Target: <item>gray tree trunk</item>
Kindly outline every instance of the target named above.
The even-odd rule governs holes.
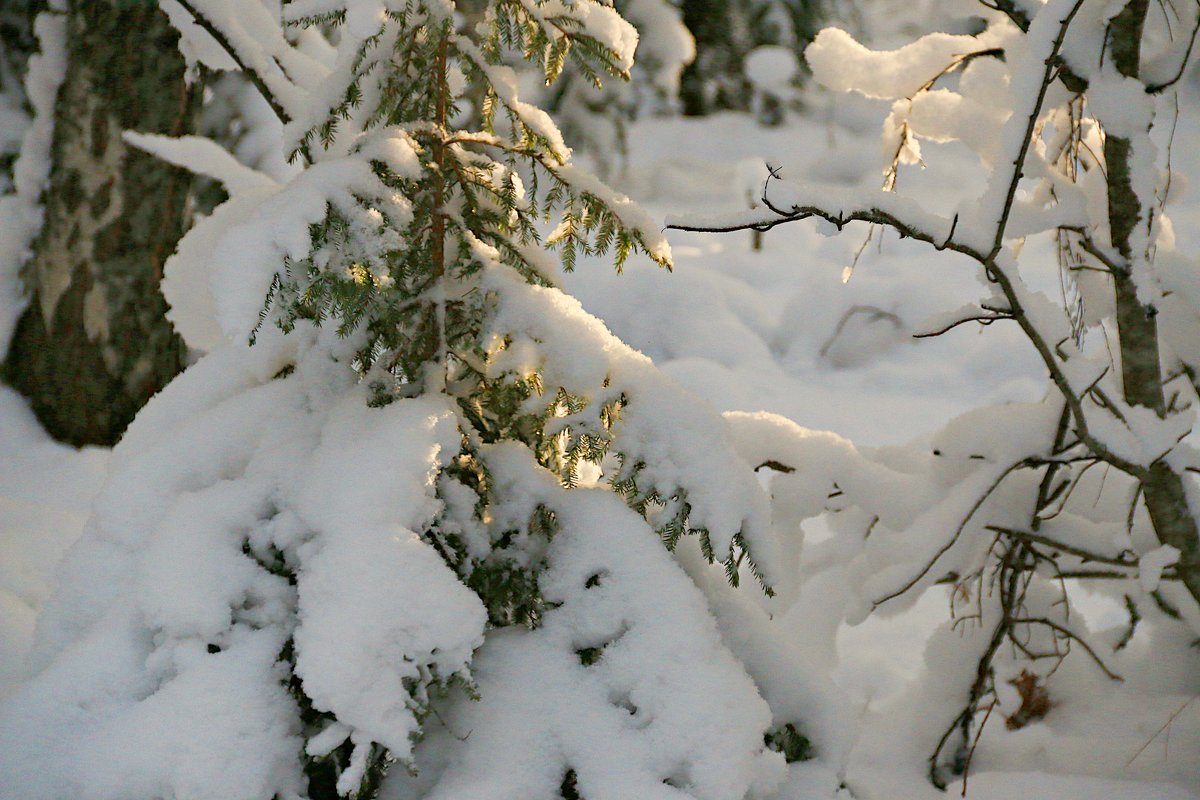
[[[1112,270],[1120,345],[1123,388],[1127,402],[1148,408],[1163,416],[1166,412],[1155,309],[1140,302],[1130,269]],[[1145,505],[1160,541],[1176,547],[1181,553],[1177,567],[1189,592],[1200,602],[1200,533],[1188,503],[1182,476],[1160,460],[1149,467],[1141,482]],[[1105,138],[1104,152],[1108,175],[1108,209],[1112,244],[1128,265],[1133,257],[1130,240],[1135,227],[1146,222],[1147,212],[1133,188],[1131,177],[1132,144],[1127,138],[1110,135]],[[1150,0],[1132,0],[1112,19],[1109,34],[1109,52],[1118,71],[1126,77],[1138,78],[1140,71],[1140,45]]]
[[[164,262],[187,227],[190,175],[126,145],[120,135],[127,129],[176,135],[192,132],[199,108],[200,86],[184,83],[185,65],[177,49],[177,35],[155,3],[130,0],[70,0],[68,15],[68,68],[56,104],[50,183],[44,194],[45,219],[24,274],[31,303],[17,324],[3,372],[6,381],[30,399],[34,411],[51,436],[75,445],[115,443],[137,410],[182,368],[186,348],[165,318],[166,305],[158,288]]]

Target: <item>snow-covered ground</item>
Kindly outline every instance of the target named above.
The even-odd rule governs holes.
[[[754,250],[750,234],[706,235],[671,232],[676,272],[631,262],[620,277],[603,260],[583,261],[563,282],[624,341],[648,354],[674,378],[722,410],[773,410],[809,428],[832,430],[862,445],[898,444],[929,434],[959,413],[989,403],[1038,400],[1045,388],[1041,367],[1016,328],[962,326],[940,338],[913,340],[927,318],[975,298],[979,277],[970,261],[876,232],[846,282],[845,272],[868,233],[864,225],[830,237],[806,222],[773,229]],[[1125,662],[1141,670],[1118,692],[1088,681],[1080,663],[1079,691],[1062,693],[1049,717],[1015,732],[993,723],[982,739],[967,785],[952,784],[948,791],[979,800],[1083,800],[1197,800],[1200,783],[1200,699],[1200,671],[1180,672],[1200,663],[1194,653],[1133,654]],[[744,206],[761,183],[760,157],[789,176],[838,186],[879,183],[878,108],[841,101],[777,128],[763,129],[737,114],[701,120],[644,120],[633,127],[623,187],[658,216]],[[0,389],[0,699],[20,681],[38,609],[54,587],[54,564],[82,527],[90,500],[102,484],[107,454],[100,450],[72,451],[46,440],[19,397]],[[904,755],[905,720],[921,712],[905,705],[904,687],[921,674],[926,639],[947,614],[943,589],[933,589],[905,614],[840,630],[834,679],[848,694],[860,718],[842,721],[856,742],[843,764],[797,763],[781,798],[835,798],[843,779],[857,797],[902,800],[941,796],[922,779],[922,764],[902,774],[893,760]],[[969,189],[978,169],[966,152],[948,148],[927,159],[928,168],[906,170],[899,179],[934,207]],[[1194,120],[1185,119],[1177,143],[1177,168],[1195,175],[1200,153],[1179,143],[1200,141]],[[1082,610],[1095,630],[1119,621],[1109,600],[1084,600]],[[1200,228],[1200,204],[1187,197],[1174,212],[1182,234]],[[1057,267],[1048,256],[1042,286],[1057,285]]]
[[[837,236],[809,222],[784,225],[765,234],[757,251],[749,234],[668,233],[677,262],[674,275],[639,262],[617,279],[602,261],[581,265],[564,284],[626,342],[648,353],[667,373],[723,410],[773,410],[809,428],[831,430],[862,445],[898,444],[928,436],[959,413],[988,404],[1039,400],[1045,390],[1044,370],[1014,325],[964,325],[938,338],[913,339],[933,314],[959,307],[978,295],[980,277],[973,261],[876,231],[846,281],[846,269],[869,234],[866,224],[853,225]],[[1080,687],[1043,722],[1014,732],[995,722],[985,729],[966,787],[971,798],[1144,798],[1194,800],[1200,787],[1200,659],[1184,654],[1176,661],[1163,654],[1161,669],[1144,668],[1133,658],[1126,692],[1112,692],[1080,676]],[[883,106],[843,96],[779,128],[762,129],[740,114],[693,120],[647,120],[635,128],[624,188],[660,216],[743,208],[761,186],[762,158],[785,177],[835,186],[880,185],[885,158],[878,143]],[[892,758],[905,729],[892,718],[921,712],[905,706],[902,689],[922,671],[926,641],[948,614],[945,590],[933,589],[903,615],[841,628],[834,679],[861,709],[856,746],[840,773],[858,797],[903,798],[939,796],[924,780],[900,781]],[[925,168],[905,168],[899,179],[930,208],[948,207],[964,193],[977,191],[980,168],[964,147],[931,148]],[[795,765],[786,797],[826,797],[840,782],[824,764]],[[1076,592],[1074,601],[1094,630],[1121,625],[1121,609],[1111,600]],[[1200,175],[1195,149],[1182,145],[1200,132],[1200,121],[1183,113],[1172,162],[1183,175]],[[1171,210],[1181,241],[1196,240],[1200,203],[1187,195]],[[1025,278],[1050,293],[1058,292],[1058,262],[1047,249],[1041,271]],[[963,793],[957,782],[947,792]]]

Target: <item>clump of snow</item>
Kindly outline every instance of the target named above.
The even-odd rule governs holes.
[[[621,13],[633,27],[637,38],[639,66],[653,70],[653,85],[671,96],[677,91],[683,68],[694,60],[697,48],[692,34],[682,22],[679,9],[672,4],[661,0],[630,0],[622,4]]]
[[[13,193],[0,197],[0,360],[6,355],[13,330],[26,302],[24,287],[20,275],[21,266],[28,257],[34,239],[42,225],[41,194],[49,178],[55,104],[59,87],[66,74],[67,64],[67,22],[65,16],[65,0],[53,0],[46,11],[37,16],[34,25],[40,50],[29,58],[25,80],[25,92],[34,115],[22,136],[19,154],[13,165]]]
[[[747,77],[759,91],[782,95],[791,90],[791,84],[799,68],[794,51],[790,48],[777,45],[762,45],[752,50],[745,58],[744,70]]]
[[[1142,555],[1138,563],[1138,576],[1143,590],[1149,593],[1157,590],[1161,580],[1163,570],[1177,563],[1181,554],[1177,548],[1165,544],[1148,553]]]
[[[742,534],[756,561],[760,557],[769,582],[776,577],[766,501],[749,465],[739,457],[724,433],[715,410],[658,372],[648,358],[620,343],[599,321],[583,312],[577,301],[557,290],[530,286],[513,272],[498,267],[489,271],[483,285],[497,294],[495,328],[507,332],[512,343],[492,361],[491,370],[497,377],[508,371],[523,373],[538,369],[545,384],[591,399],[590,413],[597,416],[607,401],[628,397],[613,433],[626,464],[640,466],[639,481],[645,488],[656,487],[664,498],[683,495],[691,506],[690,525],[707,530],[716,556],[722,561],[731,556],[735,536]],[[569,340],[557,333],[565,329],[575,332]],[[537,361],[527,360],[535,352]]]
[[[478,653],[475,669],[481,701],[456,704],[444,720],[442,739],[469,731],[424,796],[431,798],[549,796],[557,792],[571,769],[581,796],[598,797],[724,798],[766,794],[783,776],[783,757],[764,748],[762,734],[770,725],[770,713],[749,677],[722,643],[699,591],[672,560],[645,521],[629,510],[614,493],[603,489],[562,490],[548,475],[524,474],[539,470],[525,449],[505,446],[487,454],[489,465],[531,502],[543,502],[558,513],[560,527],[551,544],[540,586],[554,605],[536,631],[499,631]],[[396,797],[409,796],[401,782]]]
[[[854,91],[869,97],[883,99],[911,98],[924,85],[940,73],[953,59],[996,46],[995,35],[972,36],[932,33],[892,51],[874,51],[856,41],[849,33],[838,28],[827,28],[821,31],[805,51],[805,57],[817,81],[835,91]]]
[[[43,615],[36,659],[42,673],[19,689],[0,713],[0,737],[18,757],[0,764],[6,783],[29,797],[117,797],[128,791],[198,797],[268,797],[297,790],[298,710],[281,683],[280,652],[289,637],[295,640],[296,671],[318,708],[334,712],[361,742],[380,741],[405,758],[422,698],[412,696],[408,681],[416,674],[461,675],[483,633],[484,613],[478,600],[416,535],[438,509],[432,475],[458,447],[458,432],[442,401],[411,400],[372,410],[358,386],[330,387],[325,347],[297,352],[289,338],[275,332],[254,348],[231,345],[202,360],[150,404],[115,453],[113,471],[83,538],[64,562],[64,588]],[[301,360],[289,378],[270,378],[289,357]],[[302,576],[294,588],[277,568]],[[433,616],[423,603],[439,597]]]
[[[466,670],[474,649],[481,643],[485,617],[482,605],[418,533],[440,510],[433,491],[437,469],[458,451],[460,436],[454,414],[444,399],[403,401],[365,414],[366,396],[353,390],[334,405],[306,472],[301,478],[295,510],[297,524],[320,533],[301,548],[304,565],[297,585],[299,626],[295,634],[297,656],[296,671],[317,708],[333,712],[341,723],[361,734],[364,744],[374,741],[385,745],[396,758],[407,759],[426,697],[409,698],[409,687],[432,675],[445,680]]]

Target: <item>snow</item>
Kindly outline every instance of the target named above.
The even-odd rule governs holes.
[[[42,616],[34,662],[49,666],[36,678],[18,687],[0,714],[0,739],[15,757],[0,763],[6,784],[23,786],[27,797],[59,797],[65,792],[100,798],[173,793],[191,798],[266,797],[295,786],[294,754],[299,747],[296,708],[281,684],[277,657],[287,638],[294,635],[297,672],[317,707],[334,712],[361,742],[380,741],[404,759],[424,700],[411,689],[414,676],[469,674],[465,664],[481,640],[485,616],[478,600],[415,534],[438,509],[431,472],[457,451],[459,437],[443,402],[415,400],[371,410],[360,387],[331,384],[326,346],[306,351],[276,332],[254,348],[233,345],[211,354],[156,398],[113,454],[113,464],[84,537],[63,562],[64,585]],[[302,575],[296,586],[264,568],[279,553]],[[271,380],[280,359],[299,358],[293,378]],[[363,463],[356,442],[372,442],[372,460]],[[95,658],[95,674],[82,681],[77,671]],[[415,613],[434,596],[437,614]],[[164,453],[187,453],[187,459],[164,458]],[[57,728],[70,719],[70,736]],[[68,769],[50,766],[66,757]]]
[[[751,465],[773,460],[798,470],[771,476],[776,514],[802,520],[824,506],[830,487],[814,483],[805,470],[832,480],[845,492],[857,476],[866,496],[913,520],[932,495],[907,473],[919,467],[890,459],[888,446],[914,439],[937,451],[945,480],[968,474],[981,484],[996,476],[997,441],[1015,453],[1032,440],[1044,441],[1058,411],[1043,405],[1035,377],[1044,374],[1011,324],[963,325],[936,339],[880,345],[868,335],[853,339],[851,363],[820,354],[841,321],[864,315],[856,307],[883,311],[899,318],[902,335],[953,321],[965,303],[994,305],[962,259],[888,237],[866,249],[853,279],[842,286],[840,271],[866,234],[864,228],[824,240],[816,228],[794,224],[765,233],[762,252],[752,251],[748,235],[669,234],[678,268],[669,277],[631,263],[619,282],[606,278],[601,264],[581,266],[562,282],[625,341],[644,351],[682,384],[729,411],[738,450]],[[939,655],[927,662],[921,651],[947,615],[947,591],[933,587],[899,614],[847,628],[839,611],[856,585],[845,572],[830,567],[852,543],[813,519],[803,524],[804,540],[790,544],[806,576],[801,586],[778,585],[774,619],[757,635],[749,611],[725,611],[731,596],[753,606],[714,575],[703,583],[719,621],[774,709],[782,706],[769,678],[756,672],[754,638],[803,642],[794,657],[775,656],[774,663],[817,665],[797,672],[818,677],[826,664],[837,687],[821,686],[810,694],[803,719],[836,719],[817,735],[822,762],[792,765],[787,796],[832,796],[843,782],[860,798],[937,798],[923,771],[928,736],[940,733],[929,711],[952,706],[974,667],[960,634],[940,635]],[[1157,672],[1185,683],[1116,690],[1086,662],[1050,687],[1071,709],[1052,712],[1047,724],[1011,733],[994,719],[985,730],[970,778],[968,797],[1044,796],[1190,798],[1200,777],[1189,763],[1200,718],[1192,704],[1172,719],[1170,748],[1154,733],[1197,692],[1194,655]],[[860,107],[839,99],[831,109],[838,143],[830,145],[819,122],[796,121],[781,135],[730,116],[701,121],[642,122],[630,168],[636,199],[691,220],[711,209],[745,207],[741,161],[760,155],[786,176],[812,176],[811,199],[843,205],[840,196],[875,191],[875,164],[847,162],[844,154],[866,150],[850,127]],[[930,209],[945,213],[970,185],[963,175],[986,175],[989,164],[950,148],[927,160],[928,169],[902,174],[903,186]],[[1118,601],[1074,592],[1074,612],[1115,638],[1123,624]],[[1031,404],[1006,423],[994,406],[933,437],[945,421],[973,406],[998,400]],[[1035,249],[1046,271],[1023,268],[1022,277],[1042,292],[1053,286],[1053,254]],[[1148,665],[1144,650],[1121,659],[1127,683]],[[1082,527],[1064,520],[1042,530],[1058,539]],[[1103,755],[1096,754],[1098,730],[1106,731]],[[1080,373],[1073,381],[1095,380],[1097,372]],[[921,560],[904,551],[903,564]],[[765,408],[791,419],[765,416]],[[916,721],[926,733],[913,738]]]
[[[653,72],[653,85],[671,95],[677,91],[683,68],[694,60],[696,54],[695,43],[691,32],[682,24],[680,11],[673,4],[659,0],[630,0],[622,4],[621,13],[634,27],[637,37],[637,62]]]
[[[361,392],[350,392],[334,406],[308,469],[299,482],[295,522],[320,533],[302,547],[305,566],[298,583],[297,671],[316,707],[336,713],[337,719],[360,735],[365,745],[377,740],[401,760],[408,760],[412,739],[419,729],[407,686],[421,678],[423,669],[446,679],[465,670],[475,648],[481,644],[486,614],[480,602],[416,533],[436,514],[439,504],[432,495],[436,470],[457,453],[460,438],[452,411],[440,400],[412,400],[362,414],[367,399]],[[413,474],[425,479],[405,485],[396,478]]]
[[[721,561],[731,556],[735,535],[742,534],[769,577],[774,577],[772,541],[767,532],[769,510],[750,465],[740,458],[729,440],[710,428],[721,420],[712,407],[658,372],[646,357],[628,348],[581,308],[578,301],[556,290],[530,286],[512,271],[495,267],[482,283],[501,297],[493,324],[508,333],[512,343],[491,362],[491,374],[498,378],[510,370],[522,373],[539,368],[544,382],[591,400],[594,415],[607,399],[628,398],[613,432],[626,463],[641,465],[639,483],[645,491],[654,486],[664,498],[684,495],[691,506],[690,525],[707,530],[715,553]],[[563,329],[576,331],[570,340],[555,333]],[[536,352],[537,364],[526,360]],[[598,422],[588,428],[598,430]]]
[[[768,599],[750,579],[734,590],[688,537],[669,555],[649,525],[603,486],[603,472],[569,491],[514,444],[479,447],[497,489],[496,518],[519,524],[539,503],[557,514],[540,583],[550,605],[539,628],[488,632],[483,607],[423,536],[433,518],[464,500],[435,476],[464,445],[451,402],[419,397],[372,409],[344,364],[355,343],[303,325],[286,338],[267,326],[252,349],[244,345],[282,255],[303,259],[328,202],[353,211],[363,195],[403,211],[352,153],[381,155],[402,172],[415,168],[411,141],[400,131],[376,131],[296,175],[265,177],[207,141],[127,135],[138,146],[224,181],[234,198],[193,228],[165,269],[172,319],[201,359],[145,408],[115,451],[71,451],[45,440],[21,400],[0,389],[0,786],[21,786],[23,798],[162,796],[201,798],[300,796],[295,753],[327,754],[349,739],[356,751],[340,787],[353,790],[372,742],[419,770],[392,769],[384,798],[554,796],[572,769],[581,797],[935,799],[924,759],[960,707],[995,616],[949,625],[959,587],[933,585],[948,573],[966,574],[986,557],[981,518],[1027,527],[1032,475],[1018,466],[1030,454],[1046,455],[1063,407],[1045,394],[1045,369],[1012,321],[962,325],[933,340],[910,337],[998,303],[969,259],[875,231],[848,283],[840,278],[868,233],[861,223],[836,232],[797,222],[767,232],[758,251],[747,234],[658,233],[662,216],[767,219],[750,208],[767,165],[808,182],[803,189],[771,182],[771,202],[881,208],[948,237],[959,209],[1013,151],[979,132],[1008,118],[978,98],[1009,91],[993,60],[974,61],[954,91],[931,90],[907,105],[913,72],[987,43],[939,33],[881,60],[841,32],[825,32],[809,53],[818,76],[880,99],[814,94],[817,111],[770,130],[732,114],[703,120],[646,118],[633,125],[627,183],[604,195],[677,271],[631,261],[617,277],[604,259],[582,258],[576,272],[551,276],[569,293],[533,286],[481,256],[495,347],[489,378],[539,369],[546,384],[592,400],[591,408],[561,425],[587,425],[603,400],[628,395],[613,437],[665,497],[684,490],[720,559],[742,532],[776,593]],[[1129,583],[1145,618],[1125,647],[1113,650],[1127,623],[1121,594],[1071,586],[1071,630],[1088,637],[1124,682],[1109,681],[1079,647],[1046,681],[1053,705],[1047,717],[1012,731],[1003,722],[1021,703],[1010,684],[1025,662],[1001,656],[997,708],[979,740],[969,777],[947,787],[970,798],[1195,800],[1200,782],[1200,656],[1150,596],[1187,600],[1165,575],[1180,554],[1147,538],[1144,520],[1113,523],[1123,479],[1098,468],[1079,480],[1083,501],[1042,522],[1039,534],[1113,559],[1136,558]],[[926,168],[901,170],[902,195],[879,192],[878,124],[891,110],[926,141]],[[1194,429],[1190,415],[1105,427],[1093,431],[1142,464]],[[1199,204],[1185,197],[1172,207],[1184,240],[1155,265],[1173,303],[1191,302]],[[1031,237],[1020,256],[1021,295],[1050,331],[1058,280],[1052,243]],[[276,659],[289,638],[306,694],[338,719],[319,732],[303,731]],[[763,732],[788,723],[813,741],[817,758],[788,765],[763,745]],[[453,688],[415,744],[429,685],[457,676],[480,700]],[[368,34],[385,3],[309,3],[296,9],[353,8],[351,35]],[[1100,379],[1093,341],[1061,364],[1074,386]],[[1177,355],[1196,348],[1184,324],[1163,330]],[[592,31],[626,48],[625,34],[598,11]],[[955,231],[989,245],[986,213]],[[1197,149],[1176,146],[1176,169],[1195,173]],[[1185,114],[1178,141],[1193,142],[1200,130]],[[295,585],[267,568],[276,559],[298,576]],[[600,193],[581,167],[568,176]],[[204,0],[219,20],[233,6]],[[1037,614],[1054,598],[1032,592]],[[911,594],[882,602],[911,581]]]
[[[122,136],[126,142],[177,166],[187,169],[195,174],[207,176],[221,182],[229,193],[233,194],[273,187],[275,183],[269,177],[244,165],[214,141],[198,136],[173,137],[128,131]]]
[[[1164,569],[1177,563],[1181,552],[1171,545],[1162,545],[1162,546],[1142,555],[1138,562],[1139,570],[1139,580],[1145,592],[1152,592],[1157,590],[1161,580],[1162,573]]]
[[[763,45],[752,50],[746,57],[744,68],[747,77],[760,91],[771,92],[782,96],[790,88],[791,82],[799,68],[795,54],[791,48],[775,45]]]
[[[896,50],[883,52],[871,51],[858,42],[846,31],[833,27],[822,30],[806,50],[805,57],[817,81],[833,90],[858,92],[868,97],[883,99],[911,98],[926,82],[933,78],[954,58],[997,46],[995,32],[979,37],[937,33],[929,34]]]
[[[551,545],[541,588],[555,605],[536,631],[511,630],[491,637],[475,658],[480,702],[458,707],[435,736],[470,734],[453,761],[443,767],[427,795],[431,798],[549,796],[557,791],[566,769],[574,769],[580,795],[597,798],[725,798],[770,792],[783,779],[783,757],[764,749],[761,732],[770,725],[770,712],[743,669],[722,642],[699,591],[675,565],[647,524],[606,489],[575,489],[569,499],[555,481],[519,474],[537,469],[522,448],[509,447],[488,457],[493,469],[502,469],[561,514],[562,526]],[[577,650],[599,648],[598,661],[582,665]],[[399,785],[396,797],[411,796]]]
[[[38,40],[39,52],[30,57],[25,80],[25,92],[34,115],[23,131],[18,155],[13,165],[13,193],[0,196],[0,360],[6,355],[13,330],[26,303],[19,274],[42,223],[42,211],[39,200],[49,177],[55,102],[67,68],[66,19],[58,11],[65,10],[65,0],[57,0],[48,4],[50,10],[37,16],[34,27]],[[16,119],[13,115],[6,115],[6,126]]]
[[[52,441],[42,430],[22,399],[6,386],[0,388],[0,516],[0,609],[0,700],[28,676],[26,657],[31,646],[37,614],[55,588],[57,563],[78,536],[87,517],[92,498],[100,487],[109,453],[96,447],[78,451]]]
[[[543,21],[544,25],[556,17],[567,17],[578,21],[578,30],[584,35],[591,37],[615,54],[615,62],[620,69],[627,72],[633,65],[635,49],[638,45],[638,31],[614,9],[595,3],[573,3],[560,0],[545,0],[539,3],[523,2],[523,6],[532,17]]]

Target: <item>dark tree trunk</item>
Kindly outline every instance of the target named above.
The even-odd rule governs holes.
[[[138,409],[182,368],[186,348],[165,318],[166,305],[159,289],[163,263],[187,227],[190,175],[126,145],[120,135],[127,129],[176,135],[192,132],[199,107],[200,86],[185,84],[185,65],[177,49],[177,35],[156,3],[125,0],[72,0],[68,14],[69,66],[56,103],[50,184],[44,194],[45,220],[24,273],[31,303],[18,323],[4,368],[4,379],[30,399],[34,412],[52,436],[74,445],[115,443]]]

